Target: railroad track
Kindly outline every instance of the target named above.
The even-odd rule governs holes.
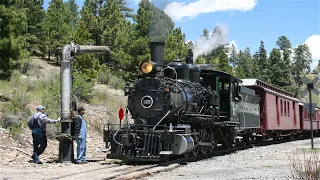
[[[154,173],[165,170],[172,169],[179,166],[181,164],[170,162],[165,162],[167,163],[155,164],[136,165],[118,164],[113,164],[103,165],[97,168],[94,168],[86,170],[89,166],[78,165],[79,169],[83,169],[80,173],[80,171],[62,175],[56,177],[50,178],[47,180],[65,180],[69,179],[84,180],[92,179],[99,180],[124,179],[130,179],[139,177],[143,176],[141,174],[147,175],[150,173]]]
[[[267,142],[246,147],[241,147],[241,146],[233,148],[227,149],[218,148],[213,152],[209,154],[179,158],[180,159],[174,159],[166,162],[155,164],[150,164],[132,165],[123,163],[115,164],[111,163],[107,165],[103,163],[99,168],[95,168],[81,171],[81,172],[72,173],[53,178],[49,179],[51,180],[62,179],[60,180],[69,179],[86,180],[90,179],[101,180],[109,180],[113,179],[118,180],[136,179],[160,172],[170,170],[185,164],[217,156],[229,154],[241,150],[251,148],[254,146],[258,147],[260,146],[264,146],[272,144],[277,144],[285,142],[288,142],[288,140],[277,140],[279,141]],[[81,169],[84,166],[79,165]],[[302,139],[307,139],[306,137]]]

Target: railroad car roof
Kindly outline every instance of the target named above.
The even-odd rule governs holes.
[[[299,105],[304,106],[306,104],[307,104],[309,103],[299,102]],[[316,106],[318,107],[315,107],[316,111],[320,111],[320,107]]]
[[[292,93],[282,90],[267,83],[257,79],[242,79],[242,85],[245,86],[253,86],[258,87],[269,93],[285,98],[296,102],[301,102],[301,100],[294,98]]]

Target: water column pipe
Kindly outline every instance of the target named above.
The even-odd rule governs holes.
[[[71,113],[72,111],[71,98],[72,76],[72,60],[75,55],[83,54],[88,53],[94,54],[101,53],[106,53],[110,52],[109,46],[101,46],[81,45],[77,45],[72,42],[71,44],[68,44],[63,47],[62,56],[61,66],[60,70],[61,76],[61,134],[59,140],[60,140],[59,147],[59,162],[74,162],[74,153],[72,136],[71,123],[73,122]]]

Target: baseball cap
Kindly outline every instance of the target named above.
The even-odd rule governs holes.
[[[37,105],[37,109],[36,107],[37,111],[43,110],[41,109],[45,109],[45,107],[41,105],[39,105],[38,107]]]

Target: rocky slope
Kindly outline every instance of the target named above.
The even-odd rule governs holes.
[[[91,104],[80,102],[78,105],[84,106],[86,110],[85,118],[88,124],[87,151],[87,157],[99,157],[106,155],[100,151],[105,146],[102,137],[102,131],[106,123],[111,122],[118,122],[117,115],[120,107],[125,107],[126,103],[126,98],[121,90],[112,89],[110,86],[98,84],[94,86],[94,90],[99,92],[101,96],[97,103]],[[24,128],[19,136],[15,138],[11,137],[8,130],[0,126],[0,167],[5,165],[24,164],[29,164],[30,157],[32,153],[32,139],[31,132],[28,128]],[[43,79],[52,78],[52,73],[59,73],[60,71],[59,67],[52,65],[46,61],[35,59],[34,62],[37,67],[37,72],[32,72],[32,74],[28,76],[23,76],[20,78],[31,79],[36,79],[40,77]],[[58,158],[59,141],[52,139],[48,139],[48,146],[44,154],[40,156],[41,160],[45,162],[50,162]],[[27,108],[33,109],[40,103],[36,100],[29,103]],[[55,125],[48,124],[46,129],[56,129]],[[28,120],[28,117],[24,118]]]

